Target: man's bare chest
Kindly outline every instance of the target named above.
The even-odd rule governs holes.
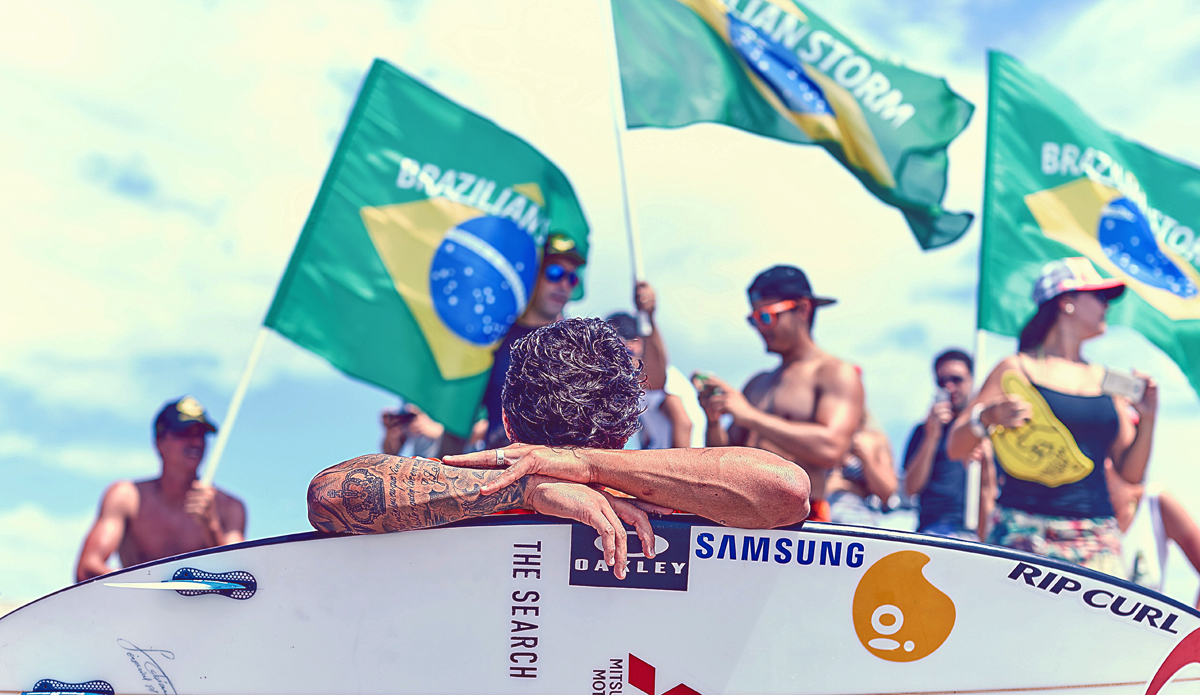
[[[818,394],[810,374],[799,373],[782,375],[762,385],[756,392],[748,394],[749,401],[758,409],[792,421],[812,421],[815,416]]]
[[[128,565],[162,558],[181,553],[202,549],[209,546],[196,519],[181,509],[170,509],[160,502],[143,500],[137,515],[129,523],[120,550],[123,564]]]

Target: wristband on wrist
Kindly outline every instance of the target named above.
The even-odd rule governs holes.
[[[977,404],[972,410],[970,415],[969,426],[970,430],[977,438],[982,439],[986,438],[989,433],[989,428],[982,423],[981,416],[984,408],[983,404]]]

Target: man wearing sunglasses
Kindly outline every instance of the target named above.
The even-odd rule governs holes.
[[[964,528],[966,473],[962,462],[948,458],[946,447],[949,424],[959,416],[970,400],[973,389],[973,360],[965,351],[949,348],[938,355],[932,363],[939,393],[925,421],[915,426],[909,438],[904,461],[905,478],[904,485],[907,496],[919,495],[918,532],[978,540],[977,534]]]
[[[571,298],[579,281],[577,271],[586,261],[571,238],[561,233],[550,233],[544,246],[542,263],[535,286],[526,310],[510,329],[494,354],[494,360],[483,402],[487,410],[488,425],[485,443],[489,449],[508,444],[501,420],[501,398],[504,381],[510,362],[512,343],[537,329],[562,319],[564,306]]]
[[[696,382],[708,419],[708,446],[749,446],[772,452],[801,466],[811,480],[811,519],[829,521],[829,505],[825,498],[825,482],[828,471],[843,464],[863,415],[863,390],[859,373],[851,366],[820,349],[811,337],[817,307],[831,305],[837,300],[815,296],[803,270],[790,266],[776,266],[758,275],[748,289],[752,310],[748,320],[764,340],[767,351],[779,355],[783,360],[777,369],[754,376],[740,393],[715,376],[701,374]],[[732,426],[725,430],[719,420],[725,414],[732,416]]]

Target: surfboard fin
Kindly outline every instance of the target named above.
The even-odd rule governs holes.
[[[182,595],[191,596],[216,593],[242,601],[253,596],[257,588],[256,578],[243,570],[217,574],[205,572],[194,568],[182,568],[176,571],[172,579],[158,582],[105,582],[104,587],[161,590],[173,590]]]
[[[104,680],[94,680],[83,683],[68,683],[53,679],[42,679],[35,684],[33,689],[21,695],[31,695],[39,693],[58,693],[62,695],[114,695],[114,687]]]
[[[251,598],[257,591],[257,582],[253,575],[244,571],[234,571],[222,573],[211,573],[193,568],[179,568],[174,574],[172,579],[176,581],[188,581],[219,582],[226,584],[238,585],[237,588],[185,589],[176,589],[177,593],[186,596],[193,596],[207,594],[218,594],[238,600],[245,600]]]

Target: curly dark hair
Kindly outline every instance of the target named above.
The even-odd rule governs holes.
[[[502,408],[514,441],[531,444],[619,449],[639,430],[640,401],[643,394],[641,362],[635,363],[616,331],[601,318],[570,318],[540,328],[512,344],[511,358],[502,393]]]

